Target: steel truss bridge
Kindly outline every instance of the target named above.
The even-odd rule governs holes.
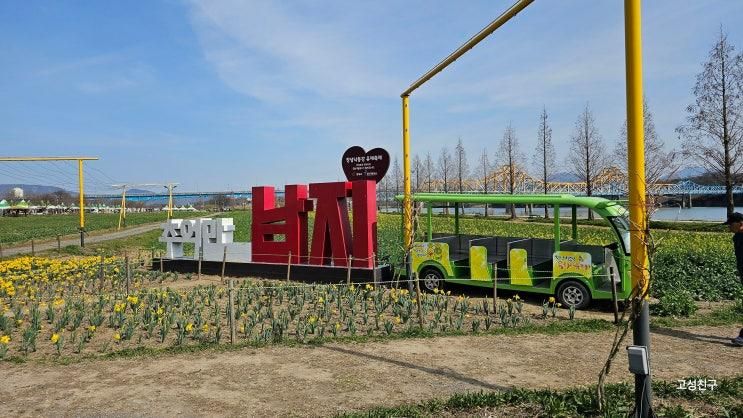
[[[649,194],[660,196],[677,196],[684,197],[725,194],[725,187],[721,185],[701,185],[688,180],[672,183],[656,183],[648,185],[647,190]],[[592,196],[619,197],[626,196],[628,191],[627,176],[620,170],[611,166],[595,176],[592,186]],[[488,177],[486,189],[484,179],[468,179],[463,181],[462,188],[465,193],[511,193],[509,168],[505,166],[493,171]],[[530,176],[522,170],[515,170],[514,175],[513,192],[517,194],[544,194],[544,182]],[[226,191],[222,192],[173,192],[173,200],[186,199],[207,199],[218,196],[240,199],[252,199],[252,191]],[[547,194],[570,194],[578,196],[587,195],[586,182],[547,182]],[[168,192],[154,192],[147,194],[126,194],[127,201],[138,202],[167,201]],[[458,182],[454,181],[445,188],[442,179],[431,180],[430,192],[441,192],[445,190],[459,192]],[[380,184],[378,188],[379,200],[393,200],[395,194],[401,194],[402,190],[384,186]],[[100,200],[121,199],[121,194],[92,194],[85,197],[91,200]],[[743,194],[743,186],[734,186],[733,194]],[[429,191],[428,184],[418,184],[420,191]],[[283,190],[276,190],[277,195],[283,195]]]
[[[674,183],[664,182],[654,183],[647,186],[647,193],[657,196],[675,196],[686,197],[706,195],[719,195],[727,193],[724,185],[701,185],[688,180],[684,180]],[[606,197],[617,197],[628,196],[628,185],[627,176],[615,166],[602,170],[592,181],[592,195]],[[462,188],[464,193],[511,193],[511,178],[507,165],[491,172],[487,179],[487,187],[484,179],[468,179],[463,181]],[[543,181],[530,176],[522,170],[515,170],[513,177],[513,194],[545,194],[545,187]],[[587,192],[586,182],[547,182],[546,189],[548,194],[569,194],[577,196],[585,196]],[[437,179],[431,182],[430,192],[459,192],[459,185],[457,180],[449,182],[448,187],[444,187],[443,180]],[[379,193],[391,200],[396,193],[401,195],[402,191],[386,190],[382,187],[378,187]],[[425,181],[417,185],[420,191],[429,191],[429,186]],[[734,194],[743,194],[743,186],[736,186],[732,189]]]
[[[174,192],[172,195],[174,200],[181,199],[209,199],[218,196],[240,199],[251,199],[253,194],[249,191],[227,191],[225,192]],[[126,200],[132,202],[140,202],[167,201],[169,196],[167,192],[154,192],[149,194],[143,193],[127,193]],[[104,200],[121,199],[121,194],[86,194],[85,198],[91,200]],[[283,195],[283,190],[275,192],[280,195]]]

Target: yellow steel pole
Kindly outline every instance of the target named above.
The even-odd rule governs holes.
[[[80,209],[79,220],[79,226],[81,243],[81,247],[84,247],[84,233],[85,225],[84,202],[84,186],[83,161],[90,160],[98,160],[98,157],[0,157],[0,162],[29,162],[52,161],[78,161],[79,200]]]
[[[403,110],[403,170],[404,174],[403,225],[403,230],[404,245],[407,251],[412,246],[413,231],[411,187],[410,158],[409,117],[408,100],[411,93],[455,61],[483,40],[533,2],[535,0],[517,0],[512,6],[466,42],[413,83],[401,94]]]
[[[411,248],[413,239],[412,238],[413,221],[412,216],[411,176],[410,165],[410,145],[409,122],[409,96],[403,94],[402,99],[403,127],[403,139],[403,186],[404,192],[403,207],[404,229],[404,245],[406,252]]]
[[[122,188],[122,196],[120,206],[120,212],[118,228],[116,229],[120,230],[122,226],[122,222],[126,221],[125,220],[126,202],[126,187]]]
[[[168,219],[171,219],[173,215],[173,196],[172,198],[173,190],[174,186],[169,184],[168,187],[169,196],[168,205]]]
[[[642,49],[641,0],[625,0],[625,40],[627,121],[629,204],[630,218],[631,276],[633,288],[638,287],[641,292],[645,293],[649,285],[647,250],[647,218],[644,148]],[[652,386],[650,369],[647,375],[635,374],[635,417],[652,417]],[[650,360],[649,308],[646,295],[636,307],[638,313],[633,325],[633,341],[636,346],[645,346]]]
[[[644,150],[643,93],[642,63],[641,16],[641,0],[625,0],[626,73],[628,160],[629,204],[631,227],[631,251],[632,267],[631,274],[633,286],[640,286],[643,291],[648,287],[646,237],[646,188]]]
[[[78,170],[79,192],[79,204],[80,208],[79,217],[79,226],[81,237],[81,247],[84,247],[85,216],[84,209],[84,178],[83,163],[83,159],[78,159]]]

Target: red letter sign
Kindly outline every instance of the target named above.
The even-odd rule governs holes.
[[[322,183],[310,184],[310,196],[317,199],[317,204],[310,260],[310,264],[327,265],[332,264],[338,266],[347,266],[347,260],[351,250],[351,233],[347,207],[347,199],[351,194],[351,182],[334,182],[332,183]]]
[[[275,208],[275,196],[273,187],[253,187],[252,192],[252,260],[256,262],[279,263],[288,263],[288,253],[292,253],[292,263],[301,264],[307,263],[307,249],[308,233],[307,212],[312,210],[312,202],[307,199],[307,185],[286,185],[285,190],[285,206],[280,208]],[[275,235],[284,235],[284,241],[275,240]]]
[[[370,181],[353,181],[353,253],[354,259],[352,263],[353,267],[374,268],[374,262],[373,258],[377,251],[377,223],[376,190],[376,182],[372,180]]]

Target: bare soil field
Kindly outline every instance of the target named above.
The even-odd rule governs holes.
[[[326,416],[345,411],[361,410],[375,406],[390,406],[468,391],[506,390],[514,387],[537,388],[559,388],[595,384],[613,337],[611,332],[556,335],[474,336],[395,340],[386,342],[330,344],[322,346],[248,348],[226,352],[208,350],[195,353],[109,360],[91,360],[69,365],[61,365],[32,361],[25,364],[0,363],[0,416]],[[697,374],[720,378],[740,374],[743,350],[730,344],[729,339],[737,330],[736,326],[663,329],[654,332],[652,366],[655,378],[668,381]],[[630,380],[624,353],[620,353],[608,380],[613,382]]]

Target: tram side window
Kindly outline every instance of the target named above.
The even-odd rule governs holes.
[[[608,218],[618,235],[625,254],[630,254],[630,232],[629,221],[626,215],[622,215],[624,216],[610,217]]]

